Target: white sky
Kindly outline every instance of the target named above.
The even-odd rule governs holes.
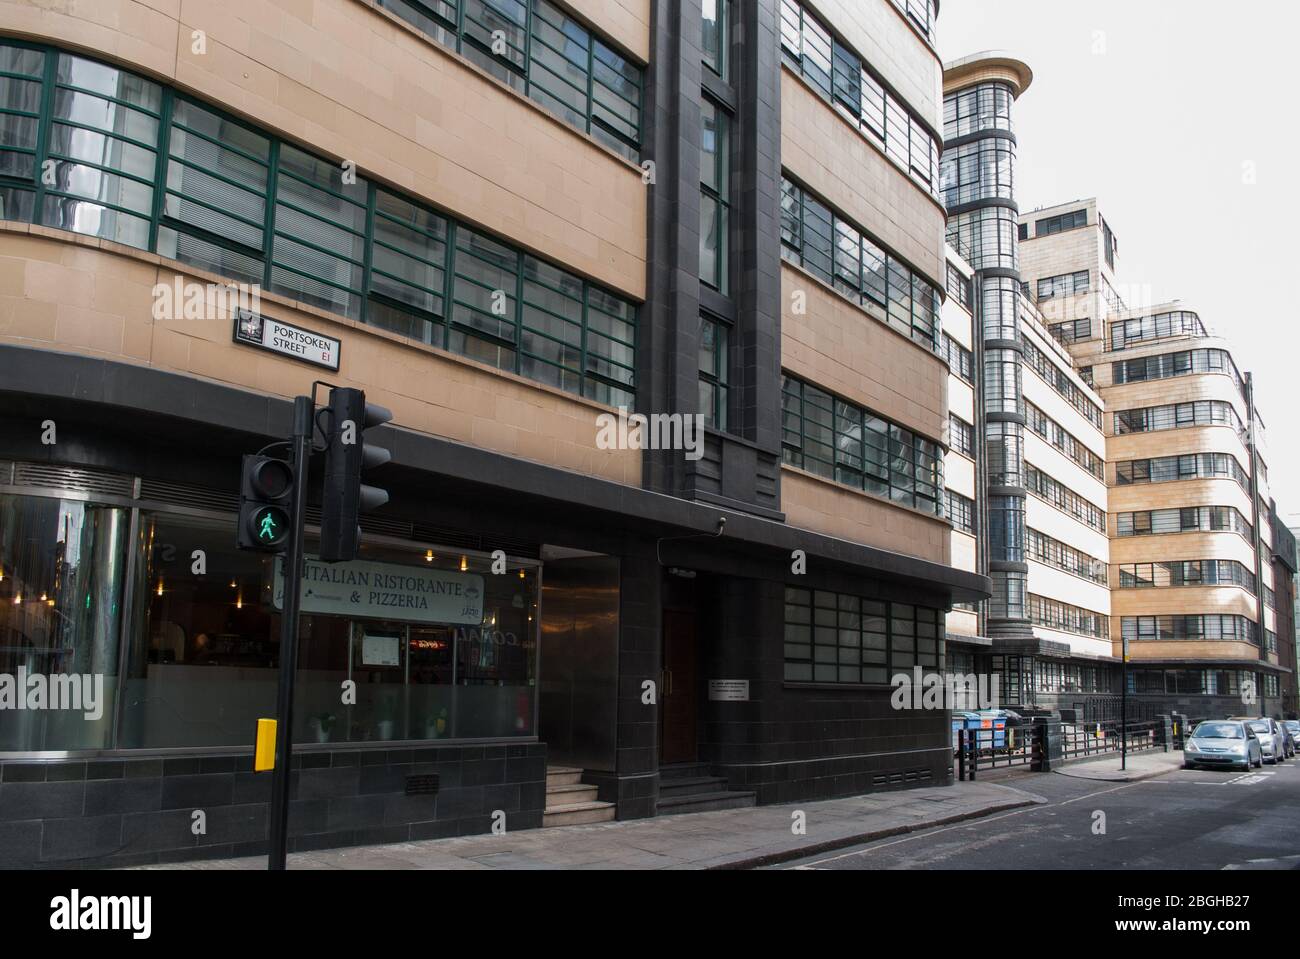
[[[1013,120],[1019,142],[1016,190],[1021,211],[1093,196],[1118,239],[1117,277],[1127,301],[1135,288],[1149,289],[1150,302],[1180,299],[1230,344],[1240,369],[1255,373],[1257,405],[1268,430],[1265,451],[1271,491],[1281,514],[1300,526],[1300,334],[1293,283],[1300,282],[1300,123],[1293,93],[1300,5],[1292,0],[1252,0],[1238,5],[1192,0],[943,0],[938,21],[939,48],[945,62],[985,49],[1005,49],[1030,65],[1035,81],[1014,108]]]

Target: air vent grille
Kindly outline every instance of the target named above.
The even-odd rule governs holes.
[[[14,486],[32,488],[63,489],[93,494],[132,497],[134,490],[134,477],[102,470],[17,462],[11,463],[7,462],[0,466],[0,476],[6,479]]]
[[[406,777],[405,790],[405,795],[429,795],[436,794],[439,790],[440,783],[438,774],[426,774],[422,775],[414,775]]]

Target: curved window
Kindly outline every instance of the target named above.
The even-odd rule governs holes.
[[[1235,480],[1244,490],[1249,488],[1249,478],[1245,470],[1232,455],[1221,453],[1194,453],[1147,459],[1117,462],[1115,468],[1116,485],[1127,485],[1145,483],[1159,483],[1198,478],[1225,478]]]
[[[991,496],[988,504],[990,557],[996,561],[1023,562],[1025,558],[1025,519],[1024,500],[1019,497]]]
[[[994,138],[969,142],[944,151],[941,163],[941,198],[946,206],[950,207],[983,199],[996,198],[1014,200],[1014,173],[1015,151],[1013,142],[1007,139]]]
[[[0,750],[71,750],[109,747],[117,700],[118,646],[122,619],[129,527],[129,510],[74,500],[0,494],[0,670],[9,684],[0,713]]]
[[[1203,373],[1222,373],[1230,376],[1239,391],[1244,389],[1244,383],[1229,353],[1221,349],[1198,349],[1143,357],[1112,363],[1112,376],[1115,385]]]
[[[947,242],[959,250],[977,270],[997,268],[1015,271],[1019,269],[1016,214],[1011,210],[1002,206],[975,209],[949,217],[946,232]]]
[[[319,307],[604,403],[633,405],[636,306],[572,274],[357,175],[355,171],[291,145],[176,92],[116,68],[48,48],[0,45],[0,217],[51,226],[121,242]],[[52,184],[35,173],[48,163],[55,172]],[[162,182],[156,184],[159,155],[163,158]]]
[[[1008,83],[988,83],[965,89],[944,98],[944,140],[950,140],[973,133],[990,130],[1011,131],[1011,121],[1012,89]]]
[[[1244,442],[1245,429],[1233,406],[1225,401],[1209,400],[1191,402],[1118,411],[1114,412],[1114,431],[1116,435],[1132,433],[1173,429],[1195,426],[1230,426]]]
[[[1021,424],[997,421],[986,423],[986,455],[990,485],[1020,487],[1024,485],[1023,463],[1023,432]]]
[[[1187,311],[1172,311],[1139,318],[1111,322],[1111,350],[1121,350],[1139,343],[1173,337],[1189,336],[1202,338],[1208,335],[1198,315]]]
[[[996,570],[991,570],[989,574],[991,581],[992,593],[988,607],[988,618],[993,619],[1024,619],[1026,615],[1026,578],[1024,573]]]
[[[1227,560],[1206,559],[1128,564],[1118,564],[1118,587],[1123,588],[1156,588],[1235,585],[1254,592],[1256,580],[1252,572],[1239,562]]]
[[[1168,508],[1146,511],[1116,513],[1116,537],[1178,533],[1190,531],[1218,531],[1235,532],[1250,541],[1253,536],[1253,526],[1235,507],[1219,506],[1201,506]]]
[[[996,350],[986,353],[984,364],[984,393],[987,411],[992,412],[1023,412],[1021,364],[1018,355],[1012,351]]]
[[[1247,642],[1258,645],[1256,624],[1244,616],[1211,614],[1207,615],[1190,615],[1122,617],[1121,629],[1123,637],[1131,641],[1176,640],[1223,640]]]

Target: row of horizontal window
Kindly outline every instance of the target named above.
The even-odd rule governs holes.
[[[1255,575],[1240,562],[1220,559],[1203,559],[1124,564],[1117,564],[1119,588],[1153,588],[1222,585],[1241,586],[1253,592],[1255,588]]]
[[[1158,431],[1195,426],[1230,426],[1238,436],[1244,436],[1244,427],[1236,411],[1229,402],[1216,400],[1199,400],[1188,402],[1118,411],[1114,412],[1114,433],[1118,435],[1141,432]]]
[[[1090,338],[1092,334],[1091,320],[1086,318],[1054,323],[1048,325],[1048,332],[1057,342],[1065,345]]]
[[[969,383],[974,383],[973,368],[973,354],[944,331],[941,336],[940,355],[948,364],[952,373]]]
[[[1100,639],[1109,639],[1109,617],[1103,614],[1030,593],[1028,599],[1028,607],[1029,619],[1033,624],[1057,630]]]
[[[1054,567],[1101,585],[1107,585],[1107,568],[1105,562],[1035,529],[1026,527],[1026,545],[1029,558]]]
[[[895,7],[906,15],[909,20],[914,23],[919,31],[933,44],[934,40],[934,28],[938,13],[938,0],[891,0]]]
[[[781,50],[784,61],[853,125],[879,142],[884,153],[933,195],[938,195],[939,144],[922,122],[866,67],[864,60],[846,45],[797,0],[781,0]]]
[[[639,158],[643,70],[569,14],[546,0],[376,0],[376,5],[394,13],[434,41],[453,50],[572,125],[634,161]]]
[[[1236,508],[1228,506],[1195,506],[1166,508],[1146,511],[1124,512],[1116,514],[1116,535],[1120,537],[1129,536],[1166,534],[1193,531],[1213,531],[1236,532],[1251,541],[1253,537],[1253,527]]]
[[[945,491],[946,512],[955,529],[963,533],[974,534],[974,500],[949,490]]]
[[[943,666],[944,644],[941,612],[935,608],[875,600],[849,594],[789,587],[785,591],[784,636],[784,677],[786,681],[861,684],[888,684],[894,672],[909,672],[916,666],[937,670]]]
[[[1244,389],[1244,383],[1230,355],[1226,350],[1210,348],[1182,351],[1118,361],[1112,364],[1112,378],[1114,384],[1141,382],[1201,373],[1222,373],[1230,375],[1239,391]]]
[[[1130,668],[1128,672],[1128,692],[1135,694],[1180,694],[1230,696],[1239,696],[1244,689],[1254,687],[1257,692],[1261,689],[1256,682],[1254,673],[1242,670],[1212,669],[1171,669],[1167,670]],[[1272,691],[1264,690],[1264,695],[1277,696],[1275,686]],[[1276,676],[1265,676],[1266,688],[1268,679],[1276,680]]]
[[[786,463],[823,477],[937,515],[943,515],[943,454],[939,444],[788,374],[782,380],[783,459]]]
[[[1173,337],[1187,336],[1204,338],[1208,334],[1198,314],[1188,311],[1170,311],[1143,317],[1113,321],[1110,325],[1111,350],[1120,350],[1129,348],[1139,343]]]
[[[1249,476],[1234,456],[1224,453],[1190,453],[1154,458],[1119,462],[1115,464],[1115,479],[1117,485],[1128,485],[1144,483],[1158,483],[1199,478],[1225,478],[1234,480],[1245,490],[1249,485]]]
[[[1012,655],[995,655],[990,658],[990,671],[999,677],[1004,702],[1024,702],[1021,696],[1032,688],[1040,692],[1109,692],[1111,673],[1103,666],[1093,666]]]
[[[1189,615],[1131,616],[1122,617],[1121,624],[1122,637],[1130,641],[1169,640],[1218,640],[1241,641],[1257,644],[1256,622],[1244,616],[1233,614],[1191,614]]]
[[[1037,299],[1041,301],[1061,296],[1078,295],[1088,293],[1090,289],[1090,271],[1085,270],[1071,273],[1041,278],[1037,281]]]
[[[1035,223],[1034,237],[1043,237],[1052,235],[1087,225],[1087,209],[1079,209],[1051,217],[1038,219]],[[1028,239],[1027,235],[1021,239]]]
[[[1091,528],[1101,532],[1106,532],[1106,512],[1099,507],[1031,464],[1025,463],[1025,486],[1028,492],[1087,525]]]
[[[81,232],[144,249],[375,326],[613,405],[630,405],[634,391],[635,306],[596,285],[372,182],[345,166],[322,159],[139,76],[57,50],[0,45],[0,192],[4,216]],[[55,172],[50,183],[36,173],[49,159]]]
[[[1022,337],[1022,342],[1024,350],[1025,364],[1031,369],[1060,395],[1066,399],[1075,410],[1079,412],[1095,426],[1100,429],[1103,421],[1101,408],[1087,396],[1083,392],[1069,377],[1067,373],[1026,337]]]
[[[947,292],[963,307],[969,311],[972,307],[972,280],[966,277],[951,263],[946,263],[946,284]]]
[[[935,352],[939,352],[939,315],[941,302],[939,290],[897,257],[874,243],[866,233],[817,197],[788,178],[782,179],[781,237],[783,257],[798,264],[881,321]]]
[[[1015,145],[1013,141],[999,137],[970,141],[944,151],[941,158],[940,173],[940,200],[949,208],[979,200],[994,199],[1014,200]]]
[[[1054,447],[1092,475],[1100,479],[1104,478],[1104,460],[1056,422],[1034,404],[1026,400],[1024,404],[1027,423],[1034,432],[1049,442]]]

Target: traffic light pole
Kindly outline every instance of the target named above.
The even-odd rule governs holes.
[[[301,585],[304,560],[304,528],[309,461],[311,455],[314,403],[310,396],[297,396],[294,402],[292,452],[294,487],[288,549],[283,572],[284,591],[282,609],[276,736],[276,759],[272,777],[272,794],[269,812],[269,840],[268,869],[276,872],[286,869],[290,774],[291,770],[293,693],[296,672]]]

